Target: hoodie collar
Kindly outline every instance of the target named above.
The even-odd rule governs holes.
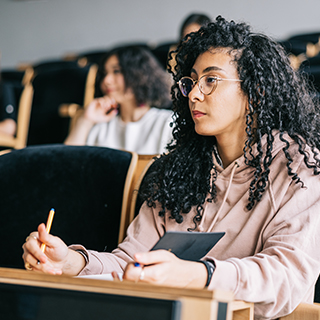
[[[228,184],[227,189],[224,196],[221,204],[211,224],[207,230],[206,231],[206,232],[210,232],[211,231],[218,218],[228,197],[232,184],[233,178],[235,174],[236,170],[239,166],[236,160],[235,162],[234,160],[233,165],[229,179],[229,183]],[[205,209],[200,223],[198,226],[198,228],[199,232],[203,232],[204,230],[203,224],[205,220],[205,215],[206,211]],[[231,165],[227,166],[230,167]]]
[[[234,174],[234,181],[240,182],[245,181],[251,178],[251,176],[256,169],[248,166],[245,162],[246,161],[244,155],[242,155],[238,158],[233,161],[227,168],[223,168],[220,157],[217,150],[215,145],[213,153],[213,159],[214,167],[217,173],[221,179],[229,179],[231,173],[233,169],[236,161],[238,165]],[[277,130],[273,130],[272,135],[274,139],[273,145],[272,156],[274,156],[279,153],[279,150],[286,146],[284,142],[280,140],[280,132]],[[261,149],[265,155],[267,148],[267,133],[261,138]],[[257,143],[252,146],[252,155],[255,156],[258,154]],[[294,141],[289,135],[285,133],[284,137],[291,145]]]
[[[206,232],[210,232],[214,226],[226,202],[232,186],[233,182],[238,181],[236,182],[246,181],[251,178],[255,170],[255,168],[250,167],[245,164],[245,160],[244,155],[233,161],[225,170],[222,166],[222,162],[217,149],[215,146],[213,153],[213,158],[214,166],[213,171],[215,168],[220,178],[229,180],[228,185],[221,204],[214,218]],[[285,145],[280,139],[280,132],[277,130],[273,130],[272,133],[274,140],[272,153],[273,157]],[[204,232],[204,225],[206,210],[204,210],[202,218],[200,223],[197,228],[199,232]],[[261,140],[261,147],[264,153],[265,153],[267,146],[267,135],[264,135]],[[252,153],[254,156],[258,154],[257,144],[253,144]],[[286,133],[285,138],[289,143],[294,142]]]

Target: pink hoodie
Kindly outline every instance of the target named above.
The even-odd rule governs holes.
[[[279,134],[274,132],[275,140],[272,155],[274,159],[270,168],[269,182],[260,202],[250,211],[244,209],[248,202],[248,189],[253,177],[254,168],[246,166],[244,156],[240,157],[223,170],[216,162],[218,174],[216,182],[217,192],[217,201],[205,203],[203,216],[196,232],[223,231],[227,233],[208,254],[204,259],[215,260],[216,268],[208,289],[232,290],[236,299],[255,302],[255,319],[267,319],[276,318],[292,312],[300,302],[313,302],[314,286],[320,271],[320,251],[318,247],[320,243],[320,176],[313,175],[313,171],[307,168],[295,142],[287,137],[290,142],[290,153],[293,161],[290,168],[299,175],[306,187],[301,189],[301,184],[297,184],[288,176],[286,164],[287,160],[282,150],[284,143],[280,141]],[[80,274],[102,274],[114,271],[122,272],[128,261],[131,261],[134,253],[148,251],[166,231],[186,231],[194,226],[193,219],[195,210],[185,215],[183,223],[178,224],[166,214],[164,218],[158,216],[159,208],[149,208],[144,203],[137,217],[128,228],[126,239],[111,253],[100,253],[93,251],[87,251],[89,262]],[[265,147],[266,138],[262,142]],[[73,246],[74,250],[81,246]]]

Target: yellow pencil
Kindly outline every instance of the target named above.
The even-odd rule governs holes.
[[[49,213],[47,221],[46,228],[47,233],[50,233],[51,228],[53,219],[55,213],[55,209],[52,208]],[[41,251],[44,252],[46,247],[46,244],[42,243],[41,246]]]

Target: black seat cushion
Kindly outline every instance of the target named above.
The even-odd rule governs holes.
[[[0,259],[0,267],[23,267],[22,254],[22,245],[30,232],[35,231],[41,222],[45,223],[50,209],[54,208],[56,212],[52,226],[51,233],[60,236],[67,244],[83,244],[89,249],[110,251],[117,246],[123,191],[126,175],[131,159],[131,154],[123,151],[100,147],[53,145],[46,145],[42,146],[35,146],[13,151],[0,157],[0,174],[1,178],[0,191],[1,198],[0,221],[0,243],[4,244]]]

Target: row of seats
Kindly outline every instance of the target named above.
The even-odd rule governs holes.
[[[83,66],[90,64],[99,64],[103,58],[110,48],[103,48],[95,50],[90,50],[83,52],[78,53],[66,54],[62,59],[64,60],[76,62],[80,65]],[[139,43],[134,43],[134,44],[144,48],[149,49],[156,58],[160,64],[164,69],[167,69],[167,63],[168,53],[170,50],[176,43],[175,41],[168,41],[155,45],[151,45],[147,43],[143,42]]]
[[[311,33],[298,34],[290,37],[284,41],[281,41],[280,44],[284,47],[290,58],[293,67],[304,75],[307,79],[310,85],[318,92],[318,96],[320,96],[319,91],[320,93],[320,32],[315,32]]]
[[[17,134],[15,138],[9,138],[3,135],[0,136],[0,147],[20,148],[27,145],[33,145],[53,143],[62,143],[68,134],[70,127],[70,118],[74,117],[78,109],[88,104],[94,97],[95,78],[98,64],[109,49],[105,48],[100,50],[85,52],[59,59],[48,61],[43,61],[26,66],[24,70],[2,70],[1,75],[2,81],[11,83],[22,92],[25,87],[26,91],[21,97],[20,105],[21,117],[19,115]],[[320,33],[294,36],[281,43],[286,49],[291,58],[300,59],[297,68],[309,76],[310,84],[311,82],[320,93],[320,43],[319,39]],[[169,41],[154,48],[144,43],[138,45],[150,48],[161,64],[165,67],[169,50],[174,43]],[[19,125],[20,119],[23,124],[21,130]]]
[[[125,230],[136,214],[137,194],[136,190],[141,180],[140,175],[154,155],[139,155],[135,153],[99,147],[79,146],[67,146],[62,144],[69,130],[70,120],[78,108],[87,105],[94,97],[94,91],[97,68],[97,64],[92,61],[81,64],[77,61],[48,61],[29,66],[24,70],[2,70],[1,81],[22,88],[18,110],[18,133],[21,125],[27,126],[23,143],[10,143],[0,136],[0,145],[17,149],[10,152],[2,152],[0,159],[0,174],[3,182],[0,187],[2,197],[0,221],[0,241],[7,244],[5,252],[0,258],[0,267],[8,267],[23,268],[23,262],[21,258],[21,246],[27,235],[46,219],[49,210],[55,207],[56,213],[51,232],[62,237],[67,244],[80,243],[91,249],[111,251],[125,236]]]
[[[73,115],[72,110],[76,110],[80,106],[87,105],[94,97],[94,88],[97,69],[97,65],[91,64],[81,68],[76,62],[64,61],[51,61],[31,67],[23,71],[2,71],[1,76],[2,82],[20,90],[20,95],[15,97],[19,101],[18,105],[17,120],[17,133],[15,138],[11,138],[4,135],[0,135],[0,146],[4,147],[21,148],[27,145],[34,145],[54,143],[62,143],[66,137],[69,131],[70,119]]]
[[[9,138],[4,135],[0,135],[0,147],[20,148],[27,145],[33,145],[58,143],[62,143],[68,134],[70,127],[73,123],[70,119],[72,119],[80,108],[87,105],[94,97],[95,85],[95,81],[98,65],[109,49],[100,49],[102,50],[88,52],[70,56],[60,59],[40,62],[28,65],[24,65],[24,70],[2,70],[0,77],[2,81],[16,87],[22,91],[25,87],[29,93],[21,97],[19,105],[19,109],[23,114],[22,120],[24,129],[22,134],[14,138]],[[165,69],[166,65],[168,52],[174,42],[168,42],[154,48],[142,43],[136,44],[146,48],[149,48]],[[18,120],[18,129],[20,125]],[[26,128],[30,128],[26,132]]]
[[[124,239],[128,225],[137,214],[141,204],[138,191],[144,177],[152,171],[152,164],[156,155],[152,156],[139,155],[135,153],[101,147],[54,145],[35,146],[13,151],[4,155],[0,156],[0,173],[2,180],[0,191],[2,197],[0,221],[0,241],[6,246],[0,257],[0,267],[23,268],[22,251],[21,246],[30,232],[35,230],[39,224],[46,221],[49,210],[54,207],[56,212],[51,230],[52,234],[60,236],[68,245],[75,244],[81,244],[89,249],[110,252]],[[315,287],[315,301],[319,303],[320,287],[319,279]],[[312,312],[298,309],[300,317],[305,312]],[[297,319],[290,315],[287,319]]]
[[[286,51],[291,57],[293,60],[295,68],[299,68],[300,63],[305,60],[313,57],[318,55],[320,51],[320,32],[316,32],[312,33],[307,33],[294,35],[285,40],[278,42],[283,46]]]

